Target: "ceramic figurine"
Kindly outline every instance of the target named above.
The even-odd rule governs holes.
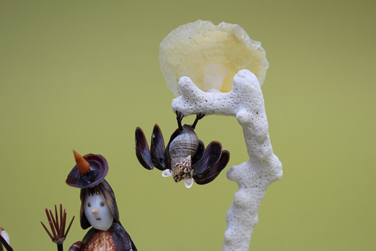
[[[66,183],[71,186],[76,187],[81,189],[80,200],[81,198],[80,221],[81,226],[84,230],[92,226],[82,240],[75,243],[70,247],[69,251],[100,251],[104,250],[109,251],[138,251],[131,238],[119,221],[119,213],[113,190],[106,180],[104,179],[108,171],[108,165],[106,160],[102,155],[90,154],[82,156],[73,150],[77,165],[72,170],[68,176]]]

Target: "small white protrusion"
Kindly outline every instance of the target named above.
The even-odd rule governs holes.
[[[163,177],[167,177],[172,176],[173,173],[171,169],[167,169],[163,171],[162,174]]]
[[[1,231],[0,229],[0,234],[8,244],[9,246],[10,244],[10,239],[8,233],[4,230]]]
[[[181,162],[181,166],[184,168],[190,168],[191,166],[191,155],[189,155]]]
[[[188,178],[190,179],[186,178],[185,177],[184,182],[186,187],[188,188],[192,187],[193,183],[193,178]]]

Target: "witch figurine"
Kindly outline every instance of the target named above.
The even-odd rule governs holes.
[[[76,187],[81,189],[80,197],[81,201],[80,220],[81,228],[86,229],[92,226],[82,240],[75,243],[70,247],[69,251],[138,251],[131,238],[119,221],[119,213],[114,193],[111,187],[105,179],[109,168],[106,160],[102,155],[90,154],[82,156],[73,150],[77,165],[72,169],[67,178],[66,183],[71,186]]]

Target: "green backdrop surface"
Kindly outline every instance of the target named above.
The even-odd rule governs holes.
[[[249,250],[375,250],[376,223],[375,144],[375,111],[376,1],[176,1],[12,1],[0,0],[0,226],[8,231],[14,250],[57,250],[41,226],[40,221],[46,222],[44,210],[62,202],[70,217],[75,215],[76,219],[65,243],[65,251],[75,241],[81,240],[85,233],[79,226],[79,190],[65,185],[66,177],[74,165],[73,148],[82,154],[95,153],[105,156],[110,168],[107,179],[116,193],[122,223],[140,250],[221,250],[226,226],[225,216],[238,186],[226,179],[225,171],[212,184],[186,189],[182,183],[176,184],[170,179],[163,179],[160,171],[146,171],[138,162],[135,155],[134,130],[140,125],[149,139],[154,125],[158,123],[167,140],[177,126],[171,107],[173,95],[167,88],[158,61],[159,44],[168,33],[180,25],[200,19],[238,24],[245,29],[251,38],[261,42],[270,64],[262,90],[264,95],[273,151],[283,163],[284,176],[268,188],[259,212],[259,221],[253,233]],[[199,122],[196,133],[206,144],[217,139],[231,154],[229,167],[248,160],[241,128],[233,117],[209,116]],[[186,124],[194,121],[192,116],[185,119]]]

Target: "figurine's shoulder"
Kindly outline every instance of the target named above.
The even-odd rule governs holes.
[[[137,249],[134,244],[130,236],[124,228],[120,223],[113,223],[111,227],[108,231],[110,234],[117,251],[137,251]]]

